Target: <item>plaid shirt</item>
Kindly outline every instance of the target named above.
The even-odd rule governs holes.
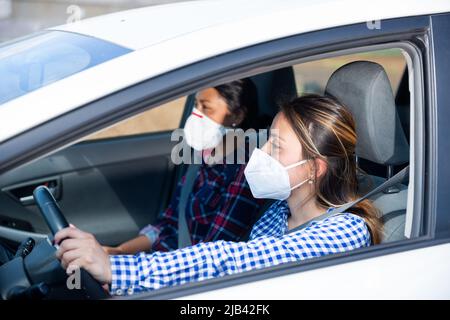
[[[371,241],[370,234],[366,224],[362,218],[350,213],[344,213],[331,216],[323,220],[315,221],[305,228],[286,235],[286,227],[279,228],[280,223],[271,223],[269,229],[265,226],[275,218],[285,227],[289,213],[285,202],[279,201],[273,204],[256,224],[252,232],[253,238],[248,242],[235,242],[219,241],[199,244],[170,252],[157,252],[150,254],[140,253],[134,256],[130,255],[110,256],[110,260],[112,276],[111,293],[117,295],[124,295],[171,286],[208,279],[290,262],[299,261],[334,253],[343,252],[370,245]]]
[[[220,240],[239,241],[247,234],[254,222],[263,200],[254,198],[244,175],[245,165],[224,163],[212,165],[202,164],[195,180],[192,192],[189,196],[186,211],[186,219],[190,232],[192,244]],[[152,251],[170,251],[178,248],[178,204],[185,177],[179,183],[169,206],[159,217],[156,224],[147,226],[141,230],[140,234],[146,235],[152,243]]]
[[[249,239],[252,240],[260,237],[269,236],[281,237],[288,232],[288,219],[291,214],[288,205],[286,201],[276,201],[271,207],[258,221],[254,226],[250,235]],[[326,211],[328,212],[333,209],[330,208]]]

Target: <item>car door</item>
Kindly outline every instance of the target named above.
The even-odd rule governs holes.
[[[116,245],[137,235],[139,230],[144,226],[155,221],[158,214],[166,206],[174,186],[175,168],[170,158],[172,148],[171,133],[172,129],[178,128],[183,118],[185,109],[189,109],[190,99],[183,97],[169,103],[165,104],[92,135],[69,147],[0,176],[0,226],[12,230],[43,234],[48,233],[48,229],[35,204],[32,195],[34,188],[39,185],[46,185],[50,188],[69,222],[96,235],[100,242],[106,245]],[[28,234],[9,232],[6,238],[15,242],[22,240]]]

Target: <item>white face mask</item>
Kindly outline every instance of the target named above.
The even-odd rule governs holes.
[[[201,112],[198,109],[194,108],[192,114],[188,118],[185,125],[184,130],[185,137],[187,142],[189,146],[198,151],[214,148],[222,141],[223,137],[227,131],[225,127],[209,118]]]
[[[309,160],[303,160],[285,167],[278,161],[262,150],[256,148],[253,153],[245,169],[244,173],[253,195],[256,198],[283,200],[287,199],[290,195],[292,190],[299,187],[311,179],[308,179],[291,188],[289,179],[288,170],[305,163]]]

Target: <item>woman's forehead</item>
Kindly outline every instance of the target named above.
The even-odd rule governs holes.
[[[288,144],[292,147],[299,146],[301,149],[301,144],[298,137],[286,117],[281,111],[275,117],[272,124],[270,131],[270,135],[275,138],[278,138],[279,140]]]
[[[291,127],[290,123],[282,112],[279,112],[274,118],[271,127],[271,135],[276,135],[282,137],[288,135],[295,134]]]
[[[198,91],[195,95],[196,99],[199,100],[209,101],[214,99],[220,97],[216,89],[212,88],[205,88],[205,89]]]

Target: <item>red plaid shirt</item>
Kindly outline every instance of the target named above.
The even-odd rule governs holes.
[[[240,241],[252,227],[263,201],[253,197],[245,178],[244,173],[245,165],[239,164],[216,164],[212,166],[202,164],[195,180],[192,193],[188,197],[186,212],[186,219],[190,232],[192,244],[219,240],[234,241]],[[159,216],[156,224],[145,227],[140,233],[145,234],[152,240],[152,251],[169,251],[178,248],[178,203],[185,177],[177,185],[176,191],[167,209]]]

